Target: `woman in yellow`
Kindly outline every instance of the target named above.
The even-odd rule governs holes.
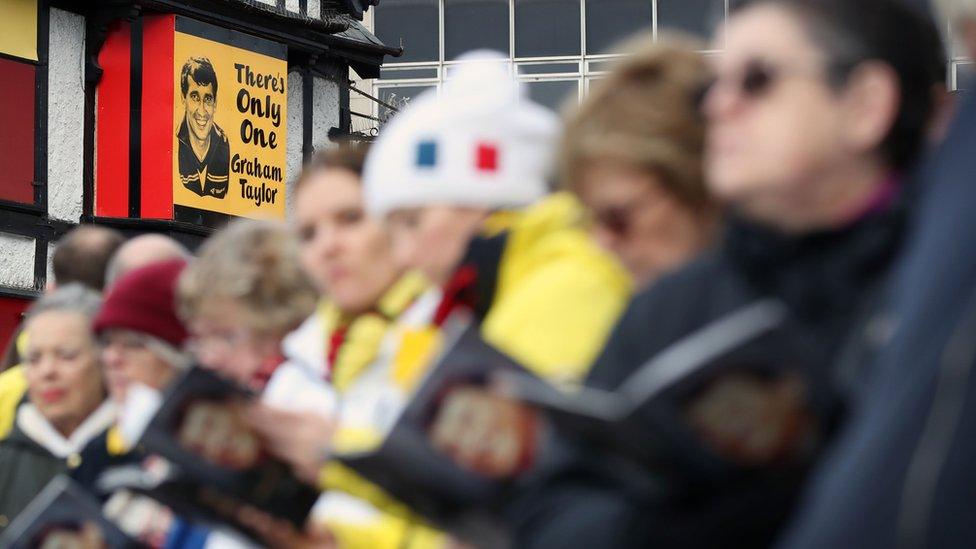
[[[362,215],[363,193],[370,211],[396,229],[385,253],[394,255],[399,266],[418,269],[440,290],[433,293],[432,306],[422,300],[402,319],[376,369],[391,372],[388,388],[393,406],[361,406],[365,410],[396,409],[397,397],[409,392],[410,377],[429,363],[410,350],[437,348],[440,328],[463,316],[478,324],[483,339],[552,383],[580,382],[625,304],[632,285],[628,273],[587,235],[582,205],[569,193],[547,194],[546,173],[558,127],[556,116],[519,95],[507,73],[494,71],[501,63],[467,63],[441,95],[425,94],[394,119],[371,150],[364,177],[364,192],[356,187],[357,215]],[[319,474],[320,486],[349,480],[349,474],[332,465],[322,466],[328,443],[338,454],[350,449],[349,430],[342,424],[334,437],[323,428],[304,437],[298,429],[273,431],[283,418],[276,418],[263,428],[275,438],[277,453],[307,475]],[[374,490],[358,492],[387,511],[399,509]],[[306,201],[299,195],[298,219]],[[286,418],[297,426],[301,418]]]
[[[381,224],[365,215],[359,180],[365,153],[364,149],[345,144],[316,155],[296,183],[295,216],[302,267],[325,297],[313,315],[283,341],[283,351],[289,365],[303,369],[315,378],[328,381],[337,395],[337,410],[332,419],[315,419],[314,414],[303,414],[304,422],[293,421],[296,414],[269,407],[256,408],[249,418],[265,437],[272,452],[294,445],[295,438],[302,438],[309,445],[297,454],[308,455],[307,463],[292,463],[299,476],[318,484],[320,464],[334,424],[347,422],[352,401],[382,397],[382,373],[371,365],[382,364],[383,340],[401,316],[428,288],[418,275],[404,274],[392,261],[389,234]],[[320,485],[326,491],[314,515],[322,515],[339,548],[445,547],[450,539],[403,514],[393,515],[378,510],[361,498],[377,489],[348,473],[340,485]],[[290,434],[290,443],[278,438]],[[286,421],[290,428],[280,429]]]

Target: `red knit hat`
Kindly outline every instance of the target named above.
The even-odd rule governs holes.
[[[177,316],[175,295],[178,277],[186,265],[186,261],[178,259],[151,264],[134,270],[121,277],[110,289],[94,322],[94,329],[97,334],[109,329],[124,329],[147,334],[158,338],[171,344],[179,350],[188,337],[187,330]]]

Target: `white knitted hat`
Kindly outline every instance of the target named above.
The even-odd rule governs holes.
[[[510,75],[502,57],[494,52],[478,51],[463,56],[453,79],[445,83],[439,97],[434,89],[423,93],[393,118],[381,132],[366,161],[363,180],[367,207],[372,214],[382,215],[394,209],[435,204],[478,206],[493,208],[520,207],[534,202],[547,193],[546,178],[559,125],[555,114],[529,100]]]

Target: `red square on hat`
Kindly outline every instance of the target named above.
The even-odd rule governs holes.
[[[492,144],[480,143],[477,147],[476,163],[478,171],[496,172],[498,168],[498,148]]]

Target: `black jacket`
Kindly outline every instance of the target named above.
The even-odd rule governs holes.
[[[80,453],[80,459],[73,463],[69,471],[70,477],[92,493],[103,499],[107,499],[108,495],[99,490],[97,484],[100,477],[107,469],[120,466],[138,464],[145,458],[145,454],[140,447],[129,449],[125,447],[116,426],[112,426],[90,441]]]
[[[228,190],[230,157],[230,151],[229,142],[224,131],[215,124],[210,127],[210,145],[203,160],[198,159],[192,148],[186,118],[181,123],[177,136],[179,145],[178,151],[180,179],[184,187],[201,197],[210,196],[220,199],[224,198]]]
[[[635,297],[590,373],[589,385],[614,389],[634,370],[671,343],[760,298],[773,297],[783,301],[813,346],[816,363],[825,365],[820,378],[840,404],[856,389],[863,374],[856,368],[835,366],[840,362],[858,366],[874,344],[864,335],[891,263],[900,246],[905,216],[901,202],[843,229],[791,238],[741,222],[731,221],[722,246]],[[748,475],[703,491],[658,491],[654,478],[638,480],[610,456],[569,444],[571,455],[545,474],[545,480],[528,490],[510,509],[520,547],[549,547],[580,543],[600,547],[631,545],[662,547],[756,547],[770,544],[796,498],[805,470],[791,471],[783,475]],[[838,406],[829,420],[836,421],[842,409]]]
[[[831,547],[885,548],[972,547],[976,538],[976,365],[976,219],[972,214],[976,205],[976,97],[970,91],[941,150],[930,159],[919,178],[927,186],[889,303],[900,319],[899,328],[880,354],[864,396],[830,458],[821,466],[801,514],[781,546],[796,549]]]
[[[51,479],[66,469],[65,460],[55,457],[46,449],[26,435],[16,423],[7,438],[0,440],[0,518],[0,532],[4,529],[37,495]]]

